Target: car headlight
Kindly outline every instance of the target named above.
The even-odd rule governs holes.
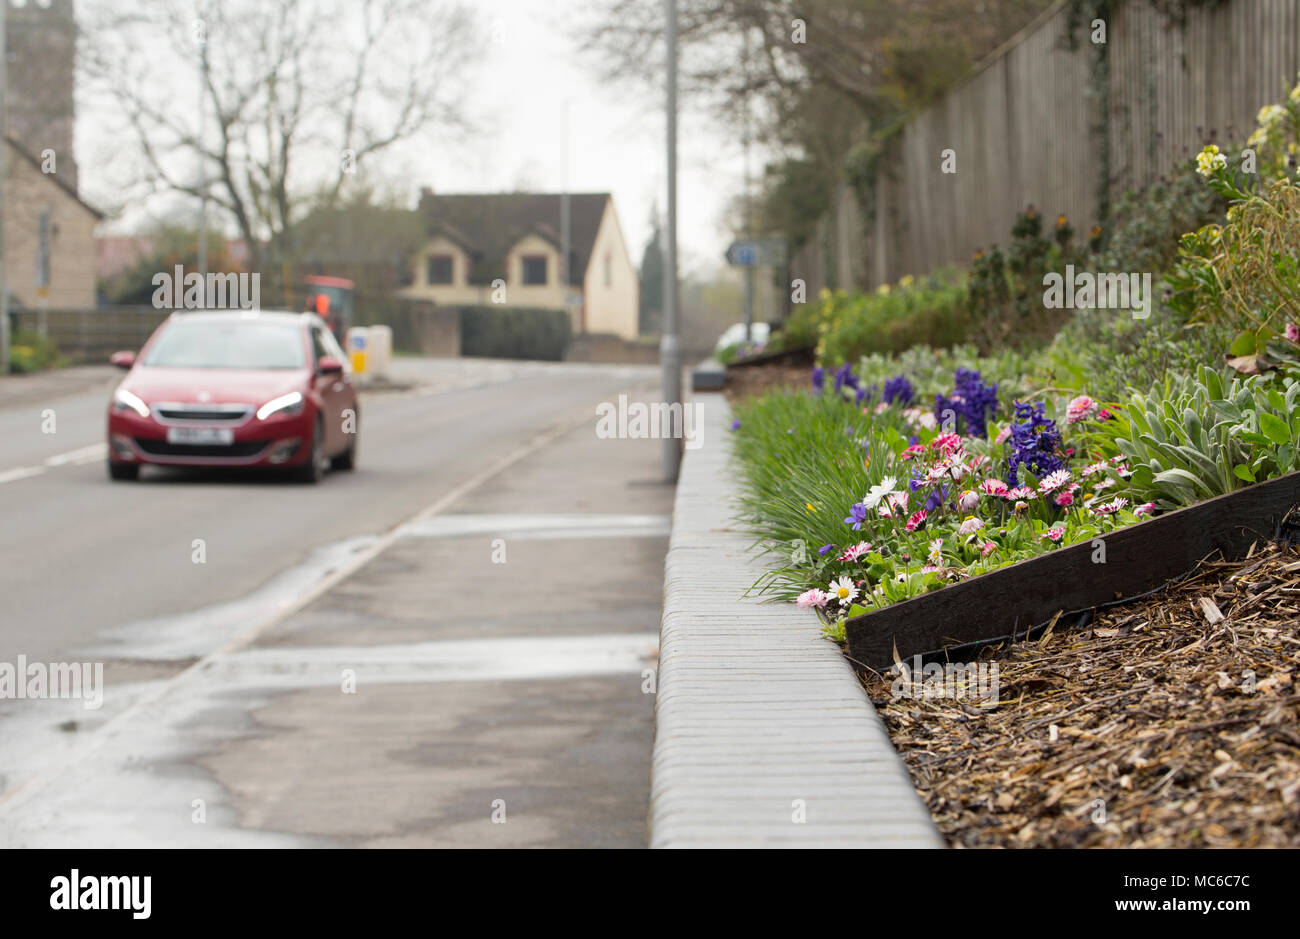
[[[264,420],[270,416],[278,413],[295,414],[302,410],[304,399],[300,392],[294,391],[271,400],[258,409],[256,415],[259,420]]]
[[[123,388],[118,388],[115,392],[113,398],[114,409],[121,410],[130,409],[136,412],[140,417],[148,417],[150,413],[148,405],[139,397],[133,393]]]

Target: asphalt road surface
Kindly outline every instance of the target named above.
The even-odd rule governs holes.
[[[107,676],[102,708],[75,701],[0,700],[0,845],[636,845],[643,842],[653,695],[649,692],[671,489],[656,483],[660,442],[597,440],[594,407],[624,392],[652,399],[656,372],[646,367],[410,359],[397,364],[407,390],[362,394],[359,469],[307,487],[266,475],[147,470],[139,483],[111,483],[103,467],[104,389],[0,407],[0,662],[104,662]]]

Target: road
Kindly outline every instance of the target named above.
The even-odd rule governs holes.
[[[643,838],[652,699],[641,686],[653,659],[671,488],[656,484],[658,441],[597,441],[594,406],[625,392],[650,397],[653,368],[406,359],[398,367],[410,389],[362,396],[360,468],[309,488],[266,476],[147,471],[140,484],[109,482],[102,467],[103,389],[20,403],[0,410],[0,597],[0,662],[104,662],[107,688],[100,710],[75,701],[0,701],[0,845],[125,844],[634,845]]]

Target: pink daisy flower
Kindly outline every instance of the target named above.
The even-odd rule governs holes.
[[[859,543],[847,549],[842,555],[837,558],[841,561],[853,561],[869,553],[872,549],[872,544],[865,542],[859,542]]]
[[[814,607],[821,608],[825,606],[829,599],[828,595],[823,591],[814,587],[800,595],[796,600],[797,606],[805,609]]]
[[[1062,469],[1049,474],[1040,482],[1039,493],[1045,495],[1050,493],[1066,485],[1070,482],[1070,471]]]
[[[1025,486],[1021,486],[1008,490],[1003,497],[1010,501],[1014,501],[1034,498],[1036,494],[1032,488]]]
[[[1098,506],[1093,509],[1094,514],[1101,516],[1113,514],[1117,512],[1129,503],[1126,498],[1118,497],[1111,502]]]
[[[1057,506],[1064,508],[1073,505],[1074,501],[1073,494],[1069,491],[1065,491],[1058,494],[1054,497],[1054,501]]]
[[[924,525],[927,517],[927,512],[923,509],[910,516],[904,528],[909,532],[914,531]]]
[[[1045,539],[1049,539],[1054,543],[1059,543],[1066,532],[1066,527],[1063,525],[1057,525],[1050,528],[1039,536],[1040,540]]]
[[[1086,395],[1080,395],[1070,401],[1067,408],[1067,422],[1073,424],[1089,418],[1096,414],[1099,406],[1093,399]]]
[[[1300,330],[1294,322],[1288,322],[1285,327],[1285,338],[1294,343],[1300,342]]]
[[[961,440],[960,436],[954,433],[946,433],[936,436],[931,442],[930,447],[933,449],[948,452],[958,449],[961,445]]]
[[[994,542],[986,540],[981,551],[981,555],[985,557],[992,553],[996,550],[996,546]]]
[[[923,454],[926,449],[924,445],[920,444],[916,444],[908,447],[900,454],[901,459],[905,460],[909,460],[916,456]]]
[[[985,479],[981,484],[981,488],[986,494],[994,496],[1005,496],[1009,490],[1009,488],[1006,483],[999,479]]]
[[[1140,516],[1149,515],[1153,515],[1155,510],[1155,502],[1148,502],[1148,503],[1135,507],[1133,511],[1135,515]]]
[[[1086,465],[1081,471],[1081,476],[1085,478],[1089,477],[1105,470],[1108,465],[1105,460]]]

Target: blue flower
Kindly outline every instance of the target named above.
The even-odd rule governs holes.
[[[851,369],[848,363],[844,363],[835,373],[833,387],[834,392],[839,396],[842,392],[843,388],[847,387],[856,391],[859,390],[859,381],[853,374]]]
[[[850,507],[850,515],[844,519],[844,523],[852,525],[853,530],[860,530],[863,523],[865,522],[867,509],[864,503],[857,503]]]
[[[731,426],[731,430],[735,431],[739,429],[741,425],[740,419],[734,419]]]
[[[915,399],[915,391],[912,385],[905,375],[900,374],[886,381],[884,385],[883,398],[884,403],[897,403],[903,406],[909,406]]]
[[[978,371],[960,368],[955,371],[955,390],[950,396],[935,395],[935,416],[942,424],[945,410],[950,410],[963,420],[967,435],[987,438],[987,420],[997,412],[997,384],[985,386]]]
[[[1066,466],[1059,453],[1063,440],[1053,420],[1046,417],[1044,402],[1033,404],[1014,402],[1015,420],[1011,428],[1009,470],[1007,481],[1010,486],[1019,486],[1018,469],[1024,465],[1039,479]]]
[[[833,544],[827,544],[820,547],[818,551],[819,556],[824,556],[834,548]]]
[[[823,392],[825,381],[825,369],[820,366],[815,366],[812,372],[812,387],[814,392],[819,394]]]

